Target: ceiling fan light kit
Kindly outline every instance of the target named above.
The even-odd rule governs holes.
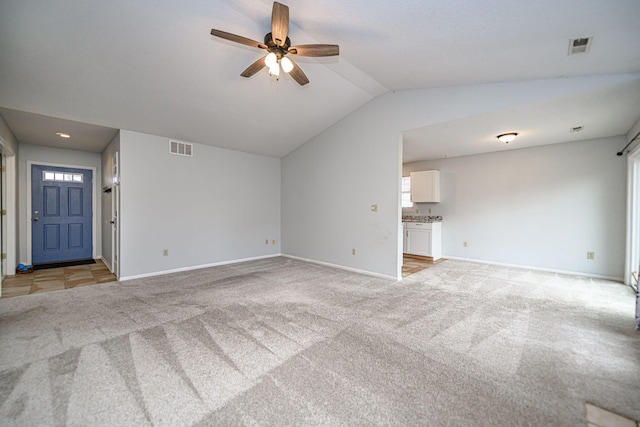
[[[290,73],[293,69],[293,65],[292,61],[288,58],[287,57],[283,57],[280,62],[283,70],[284,71],[287,73]]]
[[[264,43],[212,28],[211,35],[249,46],[267,50],[267,54],[253,63],[240,74],[244,77],[251,77],[265,67],[269,69],[269,74],[279,79],[280,73],[280,67],[302,86],[310,82],[302,69],[290,58],[285,55],[314,57],[333,56],[339,55],[339,46],[330,44],[314,44],[291,46],[291,42],[288,36],[289,18],[289,7],[274,1],[272,10],[271,31],[264,36]]]

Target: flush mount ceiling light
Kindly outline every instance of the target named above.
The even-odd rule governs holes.
[[[68,134],[61,132],[57,132],[56,135],[62,138],[68,139],[72,137]]]
[[[507,144],[515,139],[518,134],[518,133],[513,132],[515,133],[508,133],[502,134],[497,136],[498,140],[504,143],[508,143]]]

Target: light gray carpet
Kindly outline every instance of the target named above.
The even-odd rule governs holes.
[[[456,261],[444,262],[398,283],[283,258],[277,258],[152,278],[0,300],[0,425],[169,425],[298,425],[571,426],[586,425],[585,401],[635,419],[640,419],[640,335],[634,331],[634,294],[629,288],[613,282]]]

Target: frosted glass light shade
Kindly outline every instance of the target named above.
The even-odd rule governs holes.
[[[294,67],[292,62],[289,58],[285,57],[283,57],[280,62],[281,62],[282,69],[287,73],[289,73],[293,68]]]
[[[514,140],[518,134],[516,133],[505,133],[507,134],[502,134],[497,136],[497,137],[500,141],[504,143],[508,143]]]
[[[279,77],[280,73],[280,65],[276,62],[273,66],[269,67],[269,73],[274,76]]]
[[[265,63],[267,67],[272,68],[277,64],[277,56],[274,52],[270,52],[265,58]]]

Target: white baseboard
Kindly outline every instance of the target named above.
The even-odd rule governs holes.
[[[335,264],[305,258],[284,254],[282,256],[292,259],[325,266],[339,269],[357,273],[376,277],[395,281],[399,281],[397,277],[385,275],[364,270],[357,269]]]
[[[123,281],[156,276],[200,269],[219,266],[283,256],[288,258],[357,273],[390,280],[396,281],[400,280],[395,277],[349,267],[286,254],[278,253],[263,256],[232,260],[173,269],[136,275],[121,277],[118,281]],[[525,269],[584,277],[602,279],[621,282],[625,279],[618,277],[601,275],[579,272],[544,268],[525,265],[503,263],[469,258],[457,257],[444,255],[442,258],[476,263]],[[100,258],[111,271],[111,266],[102,256]]]
[[[550,269],[525,265],[512,264],[496,262],[467,258],[449,256],[443,255],[443,258],[454,260],[465,261],[476,263],[494,265],[518,268],[538,271],[549,272],[568,275],[601,279],[610,280],[612,281],[623,282],[623,277],[618,277],[608,276],[586,273],[580,272]]]
[[[121,282],[136,279],[151,277],[175,273],[188,271],[219,266],[233,264],[250,261],[272,258],[282,256],[279,252],[278,254],[273,254],[262,256],[240,259],[224,261],[214,263],[204,264],[161,271],[128,276],[121,277],[119,280]]]

